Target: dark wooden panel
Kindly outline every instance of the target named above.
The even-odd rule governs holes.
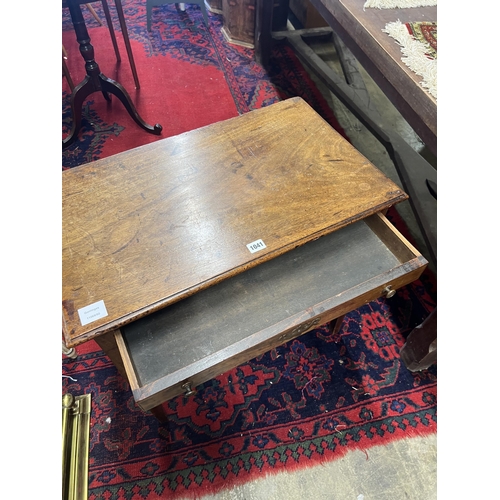
[[[211,11],[217,13],[221,13],[222,11],[222,0],[205,0],[207,5],[207,8]]]
[[[424,322],[412,330],[408,336],[405,344],[402,348],[400,354],[402,360],[410,371],[420,371],[428,368],[433,364],[437,362],[437,309],[434,309],[432,313],[424,320]]]
[[[256,0],[222,0],[223,24],[222,32],[228,41],[232,43],[253,47],[255,40],[256,14],[257,3]],[[269,0],[269,8],[272,9],[272,30],[282,30],[286,28],[288,15],[289,0]]]
[[[312,28],[323,27],[328,25],[324,19],[320,15],[315,8],[311,3],[310,0],[290,0],[290,9],[299,21],[301,23],[302,27],[307,29]],[[279,30],[273,26],[273,27],[274,32]]]
[[[276,31],[286,29],[288,17],[289,5],[289,0],[274,0],[273,5],[273,16],[272,29]],[[254,4],[256,4],[255,0],[254,0]]]
[[[223,24],[223,32],[225,36],[230,42],[245,45],[253,46],[254,42],[255,22],[255,0],[222,0]]]
[[[311,240],[375,213],[407,198],[403,192],[337,133],[301,99],[295,98],[232,119],[144,146],[63,172],[63,329],[68,347],[117,328],[231,276],[284,253]],[[104,300],[108,315],[84,326],[80,323],[78,309]],[[268,247],[252,255],[246,245],[261,238]]]

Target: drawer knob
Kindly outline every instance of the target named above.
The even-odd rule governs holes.
[[[185,391],[185,396],[189,396],[193,394],[195,394],[196,391],[191,388],[191,382],[188,382],[184,384],[183,383],[182,387]]]
[[[392,289],[392,285],[391,287],[390,285],[385,288],[384,287],[383,294],[384,294],[386,298],[390,298],[394,296],[396,294],[396,290]]]

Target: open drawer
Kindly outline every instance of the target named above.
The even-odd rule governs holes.
[[[150,410],[204,382],[316,327],[343,315],[418,278],[428,263],[413,246],[379,213],[281,255],[121,328],[114,333],[136,402],[144,410]]]

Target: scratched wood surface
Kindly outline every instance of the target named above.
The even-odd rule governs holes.
[[[303,244],[384,209],[408,197],[335,131],[300,98],[293,98],[250,113],[144,146],[63,172],[62,177],[63,242],[62,253],[63,273],[62,294],[63,332],[69,347],[117,328]],[[103,300],[108,315],[82,326],[78,310]],[[253,254],[246,246],[260,238],[267,247]]]

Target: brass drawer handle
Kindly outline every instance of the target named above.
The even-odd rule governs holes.
[[[383,291],[383,296],[384,294],[386,298],[390,298],[392,297],[396,294],[396,290],[392,289],[392,286],[390,285],[386,287],[385,287]]]
[[[191,388],[191,382],[186,382],[181,386],[185,391],[185,396],[189,396],[196,393],[196,391]]]

